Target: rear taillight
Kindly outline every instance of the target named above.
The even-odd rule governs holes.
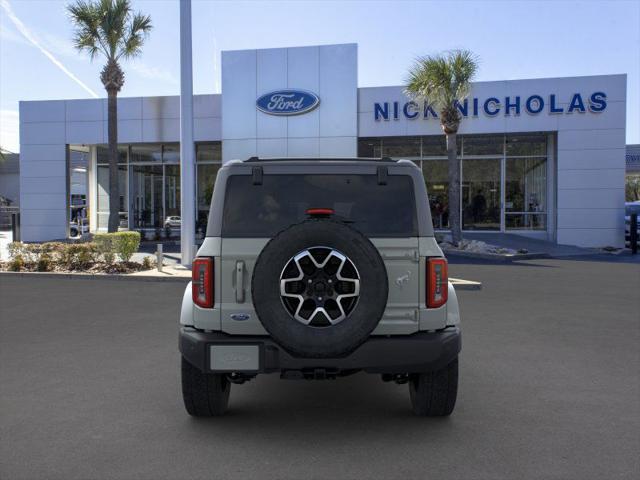
[[[213,258],[199,257],[193,261],[192,268],[192,298],[194,303],[200,307],[205,308],[212,308],[214,304],[213,277],[214,267]]]
[[[447,260],[443,258],[427,258],[427,307],[432,308],[436,308],[440,307],[446,303],[448,298],[448,267]]]

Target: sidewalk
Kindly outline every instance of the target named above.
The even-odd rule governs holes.
[[[489,244],[497,246],[516,250],[525,249],[530,253],[538,253],[547,254],[553,258],[562,257],[599,254],[603,253],[600,249],[590,248],[584,248],[575,246],[561,245],[548,241],[531,238],[515,234],[509,234],[497,232],[484,232],[482,233],[466,233],[462,236],[467,239],[483,241]]]

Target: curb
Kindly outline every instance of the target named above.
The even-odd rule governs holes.
[[[517,261],[519,261],[552,258],[551,254],[545,253],[512,254],[499,254],[475,252],[447,250],[442,249],[446,257],[471,258],[475,259],[490,260],[505,263],[511,263]]]
[[[138,276],[130,274],[98,274],[76,273],[52,272],[4,272],[0,272],[0,277],[20,277],[43,278],[70,279],[76,280],[117,281],[135,281],[158,282],[172,282],[187,283],[192,280],[190,277],[170,276],[166,274],[162,276],[156,275],[150,275]]]

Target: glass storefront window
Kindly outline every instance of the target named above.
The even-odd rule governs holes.
[[[203,235],[206,231],[209,211],[216,177],[221,164],[197,164],[197,204],[196,233],[201,232]]]
[[[196,162],[221,162],[222,158],[221,145],[220,141],[215,143],[205,143],[196,145]]]
[[[196,175],[197,179],[196,192],[196,235],[201,238],[206,232],[209,211],[216,177],[221,165],[222,154],[221,149],[221,142],[215,142],[213,143],[202,143],[196,145],[196,158],[197,166]]]
[[[180,182],[180,147],[178,142],[169,144],[139,144],[119,146],[121,165],[119,169],[120,207],[121,229],[129,226],[128,212],[132,213],[130,227],[136,229],[162,229],[161,235],[167,235],[167,217],[181,217]],[[196,143],[197,181],[197,198],[196,231],[205,232],[214,182],[218,171],[221,166],[221,142]],[[101,145],[96,147],[97,161],[97,198],[98,228],[106,230],[108,222],[108,151],[107,146]],[[170,226],[171,235],[179,234],[179,230],[174,219],[173,226]],[[130,152],[129,165],[126,163]]]
[[[546,157],[532,158],[507,158],[505,162],[505,229],[521,229],[542,230],[546,229],[546,211],[547,161]]]
[[[108,146],[102,145],[98,145],[96,151],[96,158],[97,164],[109,164],[109,153]],[[128,150],[127,146],[118,145],[118,164],[126,164],[127,162]]]
[[[106,229],[108,227],[109,207],[109,169],[108,165],[97,165],[97,216],[98,228],[102,228]],[[118,165],[118,171],[119,207],[119,213],[120,217],[119,224],[119,228],[128,228],[128,198],[127,165]]]
[[[414,160],[420,160],[421,156],[421,141],[420,137],[385,137],[382,141],[382,157],[400,158]]]
[[[546,135],[542,134],[521,134],[517,135],[507,135],[506,140],[506,156],[545,156],[547,153],[547,144]]]
[[[130,170],[131,193],[132,201],[131,206],[133,219],[132,224],[132,228],[162,228],[164,219],[163,202],[163,167],[160,165],[131,165]]]
[[[378,138],[358,138],[358,157],[371,158],[377,158],[382,157],[382,139]]]
[[[461,194],[461,213],[464,230],[487,230],[522,229],[543,230],[547,228],[546,168],[547,162],[547,133],[526,133],[522,134],[474,135],[457,135],[457,149],[459,157],[463,158]],[[358,155],[362,157],[373,157],[388,156],[411,159],[421,166],[428,192],[434,228],[439,229],[448,228],[448,166],[446,158],[446,139],[444,135],[416,137],[371,137],[358,139]]]
[[[162,156],[162,161],[165,163],[179,163],[180,159],[180,149],[179,144],[165,144],[162,148],[163,153]]]
[[[463,156],[484,155],[502,155],[504,148],[504,135],[470,135],[463,137]]]
[[[169,230],[173,236],[176,229],[170,225],[170,222],[167,222],[168,217],[180,217],[181,213],[180,200],[180,169],[179,165],[165,165],[164,178],[165,220],[164,218],[163,223],[165,227],[169,226]],[[179,233],[179,229],[177,229],[178,235]]]
[[[159,144],[139,144],[131,146],[131,156],[130,163],[141,162],[147,163],[150,162],[155,162],[160,163],[162,160],[162,146]]]
[[[462,212],[462,229],[467,230],[500,230],[501,224],[501,192],[500,188],[501,180],[501,159],[471,159],[462,161],[462,200],[461,204]]]
[[[440,135],[438,136],[425,136],[421,137],[422,143],[422,157],[447,156],[446,147],[446,139],[444,135]],[[460,154],[460,136],[457,140],[458,148],[458,154]]]
[[[526,213],[518,214],[509,213],[505,215],[505,228],[508,230],[546,230],[547,226],[547,217],[546,213],[540,213],[530,214]]]
[[[422,162],[422,171],[427,189],[432,219],[434,228],[439,229],[448,228],[449,204],[448,162],[445,160],[426,160]]]

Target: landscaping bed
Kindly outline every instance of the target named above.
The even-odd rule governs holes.
[[[127,274],[151,269],[155,267],[154,262],[146,256],[142,262],[130,261],[133,254],[138,251],[140,243],[140,236],[138,232],[118,232],[112,233],[97,234],[86,241],[31,243],[14,242],[8,245],[9,261],[0,262],[0,271],[25,272],[89,273],[120,274]]]
[[[507,262],[519,260],[529,260],[549,257],[549,255],[544,253],[531,253],[525,249],[518,250],[492,245],[482,241],[462,239],[456,247],[449,239],[451,238],[447,237],[438,243],[446,256],[455,256]]]

